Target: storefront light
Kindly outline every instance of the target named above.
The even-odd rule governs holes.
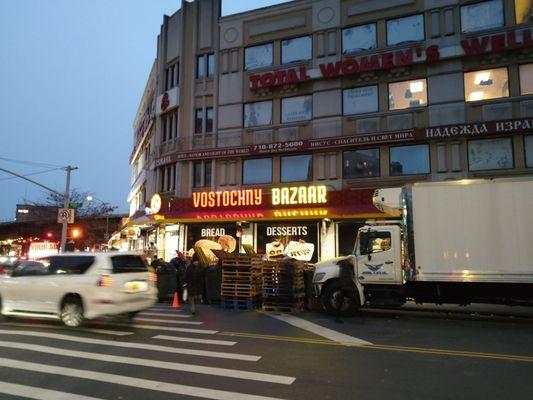
[[[476,74],[474,82],[476,85],[480,85],[483,82],[485,82],[489,80],[490,76],[490,72],[481,72],[477,74]]]
[[[410,89],[411,93],[416,93],[421,92],[423,91],[424,83],[423,81],[416,81],[411,83],[410,84]]]
[[[476,92],[472,92],[469,97],[469,101],[478,101],[483,99],[484,97],[484,91],[474,91]]]

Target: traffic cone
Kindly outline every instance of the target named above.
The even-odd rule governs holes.
[[[172,307],[175,308],[179,308],[180,306],[178,297],[178,293],[176,292],[175,291]]]

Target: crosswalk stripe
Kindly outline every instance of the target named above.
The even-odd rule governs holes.
[[[52,325],[46,324],[26,323],[4,322],[1,326],[11,326],[33,328],[46,328],[58,330],[69,330],[71,329],[61,325]],[[100,329],[80,328],[76,328],[76,332],[86,333],[96,333],[110,335],[121,336],[125,336],[134,334],[134,332],[130,332],[110,330]]]
[[[177,363],[148,359],[111,355],[107,354],[70,350],[62,348],[10,341],[0,341],[0,347],[58,355],[63,356],[107,362],[133,365],[156,368],[178,371],[201,374],[250,380],[289,385],[293,383],[295,378],[278,375],[274,375],[226,368],[221,368],[181,363]]]
[[[167,313],[158,313],[146,312],[142,312],[137,315],[142,316],[159,316],[177,318],[190,318],[191,316],[192,315],[186,314],[174,314],[174,315]]]
[[[280,400],[282,399],[256,395],[212,389],[207,388],[176,384],[138,378],[134,378],[121,375],[104,373],[95,371],[61,367],[57,366],[22,361],[5,358],[0,358],[0,366],[9,368],[49,374],[62,375],[68,377],[92,380],[103,382],[168,393],[185,395],[216,400]]]
[[[133,324],[118,323],[103,321],[92,321],[92,323],[97,324],[103,324],[109,326],[117,326],[133,328],[139,329],[154,330],[168,331],[189,333],[204,334],[209,334],[213,335],[219,332],[215,330],[195,329],[164,326],[137,324],[133,323]]]
[[[256,362],[262,358],[259,356],[249,355],[236,353],[216,352],[212,351],[172,347],[139,343],[119,342],[108,340],[90,338],[50,333],[46,332],[5,330],[0,330],[0,335],[13,335],[45,338],[62,340],[90,344],[94,344],[117,347],[156,351],[168,353],[220,358]]]
[[[10,395],[23,397],[38,400],[102,400],[98,398],[85,396],[80,395],[35,387],[16,384],[0,381],[0,393]]]
[[[135,317],[135,321],[153,322],[162,323],[180,324],[193,325],[202,325],[203,323],[204,322],[194,321],[184,321],[165,319],[144,318]]]
[[[151,338],[156,339],[174,341],[183,342],[187,342],[203,344],[211,344],[216,345],[233,346],[238,342],[220,340],[200,339],[184,337],[171,336],[161,335],[158,335]]]

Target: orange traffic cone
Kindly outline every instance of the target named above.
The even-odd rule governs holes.
[[[175,308],[179,308],[180,306],[178,297],[178,293],[176,292],[175,291],[172,307]]]

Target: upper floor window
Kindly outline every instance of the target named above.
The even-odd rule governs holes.
[[[266,44],[258,45],[245,48],[244,52],[245,64],[245,70],[250,70],[263,67],[271,66],[273,63],[273,43],[268,43]]]
[[[375,49],[377,45],[376,23],[342,29],[342,42],[343,54],[371,49]]]
[[[468,72],[464,74],[464,90],[465,100],[468,102],[505,97],[509,97],[508,72],[506,67],[493,69]]]
[[[195,133],[202,133],[203,131],[203,124],[204,112],[203,108],[199,108],[195,110]]]
[[[215,61],[213,52],[210,54],[206,54],[197,56],[196,74],[196,78],[199,79],[212,78],[214,75]]]
[[[520,83],[520,91],[521,95],[533,94],[533,63],[529,64],[519,65]]]
[[[293,62],[308,60],[312,58],[312,36],[305,36],[297,38],[284,40],[281,41],[281,60],[282,64],[285,64]]]
[[[500,27],[504,25],[504,19],[503,0],[490,0],[472,4],[461,6],[461,29],[463,33],[467,33],[490,29]]]
[[[176,167],[174,163],[170,165],[164,166],[159,169],[159,192],[167,192],[175,190],[175,177]]]
[[[519,24],[533,22],[533,0],[515,0],[515,11],[516,23]]]
[[[420,41],[424,40],[425,35],[424,32],[424,18],[423,14],[416,15],[390,20],[387,21],[387,45],[390,46],[400,44],[407,42]]]
[[[533,135],[524,136],[525,161],[526,167],[529,168],[533,168]]]
[[[260,158],[258,159],[249,159],[243,161],[243,184],[267,184],[272,183],[272,158]]]
[[[378,85],[368,86],[349,89],[345,89],[343,92],[343,115],[349,115],[376,112],[378,111]]]
[[[512,138],[496,138],[493,139],[470,140],[468,143],[468,163],[470,171],[497,170],[504,169],[511,169],[514,167],[512,143]]]
[[[193,164],[193,188],[195,188],[211,186],[212,174],[212,161],[195,161]]]
[[[312,119],[312,98],[311,94],[306,96],[302,96],[287,98],[283,98],[281,102],[281,122],[286,123],[304,121]]]
[[[165,91],[166,91],[178,85],[179,81],[179,62],[178,64],[177,62],[172,65],[166,68],[165,73]]]
[[[266,125],[272,125],[272,100],[264,101],[244,104],[244,127],[250,127]]]
[[[394,176],[418,174],[425,174],[430,173],[429,148],[429,144],[419,144],[421,145],[398,146],[390,147],[389,151],[390,155],[390,175]]]
[[[427,105],[427,86],[426,79],[415,80],[389,83],[389,110],[396,110],[423,106]]]
[[[345,151],[343,154],[343,179],[349,179],[371,177],[380,177],[380,148],[373,148],[371,149],[365,149]]]
[[[172,111],[162,115],[162,137],[161,139],[162,143],[173,139],[177,137],[178,115],[176,110]]]
[[[292,182],[311,181],[313,176],[312,165],[312,155],[296,155],[294,156],[289,156],[281,157],[281,182],[287,183],[288,182]]]
[[[213,108],[211,107],[207,107],[206,110],[206,117],[205,128],[205,132],[209,133],[213,132]]]
[[[207,76],[210,78],[214,77],[215,69],[215,58],[213,53],[207,55]]]

